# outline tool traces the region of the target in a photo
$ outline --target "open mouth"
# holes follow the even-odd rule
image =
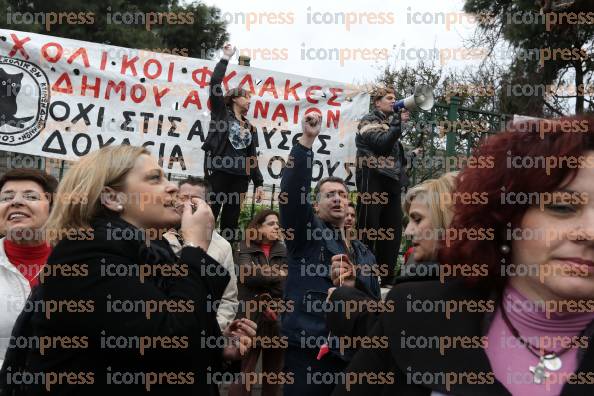
[[[182,211],[183,209],[184,203],[185,202],[180,200],[176,200],[164,206],[172,208],[177,211]],[[190,203],[193,213],[197,208],[197,206],[195,203],[191,202]]]
[[[7,220],[10,221],[20,220],[22,219],[29,218],[30,216],[22,212],[13,212],[8,215]]]
[[[176,201],[171,201],[169,202],[168,202],[163,205],[164,207],[175,211],[177,210]]]

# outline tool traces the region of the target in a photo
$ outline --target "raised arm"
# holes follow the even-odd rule
[[[303,133],[298,142],[292,149],[289,155],[288,164],[284,169],[281,184],[280,212],[281,224],[284,229],[293,231],[294,239],[286,241],[288,251],[291,252],[298,247],[303,247],[307,242],[307,230],[311,225],[314,215],[313,208],[308,199],[312,176],[313,153],[311,149],[314,141],[320,133],[322,118],[316,113],[307,115],[303,122]]]
[[[211,77],[209,89],[209,97],[211,105],[211,119],[220,119],[225,115],[226,109],[224,101],[224,95],[222,86],[222,82],[224,78],[229,60],[234,54],[237,49],[227,42],[223,48],[223,55],[215,67],[215,68]]]

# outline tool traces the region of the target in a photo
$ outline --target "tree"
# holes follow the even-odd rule
[[[492,54],[508,45],[511,50],[511,61],[507,71],[502,77],[502,82],[506,87],[501,98],[501,107],[505,112],[541,116],[557,116],[572,112],[579,114],[594,111],[591,93],[579,91],[591,86],[594,69],[594,63],[591,58],[594,47],[594,24],[578,23],[579,19],[572,20],[566,17],[572,14],[577,17],[582,13],[592,10],[592,5],[585,1],[577,0],[552,1],[516,0],[466,0],[464,10],[477,16],[479,29],[470,44],[477,46],[486,46]]]
[[[186,5],[180,5],[177,0],[63,0],[59,1],[37,0],[0,0],[0,7],[5,14],[0,16],[0,27],[113,45],[169,53],[177,49],[174,54],[208,59],[212,57],[214,50],[222,48],[222,44],[227,40],[226,23],[219,18],[220,12],[218,8],[194,2]],[[78,18],[84,23],[66,23],[66,17],[62,23],[47,24],[49,14],[69,13],[92,13],[92,24],[89,17]],[[34,24],[21,23],[22,17],[19,13],[28,13],[33,16]],[[174,13],[176,17],[169,18],[163,13]],[[159,18],[158,13],[162,13],[161,19],[149,19],[151,13],[153,18]]]
[[[177,0],[84,0],[0,0],[0,27],[10,29],[113,45],[208,59],[212,58],[215,49],[219,49],[228,38],[225,23],[220,20],[220,9],[195,2],[185,5],[179,5]],[[172,12],[178,15],[184,13],[184,21],[180,18],[176,21],[192,23],[169,23],[164,19],[158,24],[147,24],[147,14]],[[64,15],[61,23],[49,23],[61,13],[76,13],[77,19],[71,21],[82,23],[71,23]],[[9,164],[7,151],[0,151],[0,171],[4,171],[3,164]],[[46,163],[46,169],[58,176],[63,171]],[[78,18],[79,13],[87,14],[82,18]],[[11,156],[23,156],[12,152]],[[91,21],[89,13],[92,17],[92,23],[83,23]],[[116,23],[122,20],[129,23]],[[124,14],[126,19],[121,19]]]
[[[220,17],[221,11],[217,8],[194,3],[183,7],[175,6],[171,8],[178,12],[192,12],[194,16],[194,23],[190,25],[164,25],[160,34],[168,48],[188,48],[189,52],[188,56],[198,58],[207,59],[211,59],[215,57],[215,50],[221,49],[226,41],[229,39],[225,23],[220,22]]]
[[[499,113],[501,100],[504,88],[501,83],[505,68],[493,61],[486,63],[479,68],[460,71],[446,71],[435,65],[428,65],[422,62],[413,66],[407,65],[398,69],[389,65],[385,67],[371,85],[395,87],[397,98],[403,98],[410,95],[417,84],[427,84],[434,87],[435,102],[443,106],[437,106],[430,112],[410,112],[410,121],[405,127],[402,141],[409,149],[422,147],[425,158],[417,162],[417,166],[409,171],[413,185],[427,179],[437,177],[449,169],[445,161],[446,133],[451,130],[456,131],[456,152],[468,156],[481,139],[488,134],[499,131],[501,126],[501,118],[487,114],[461,111],[455,123],[447,120],[448,107],[453,96],[457,97],[460,105],[481,112]],[[460,167],[460,163],[455,163],[454,168]]]

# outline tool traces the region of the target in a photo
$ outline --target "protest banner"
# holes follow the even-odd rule
[[[166,173],[203,175],[204,152],[201,147],[208,132],[209,112],[208,88],[215,61],[197,59],[4,29],[0,29],[0,149],[15,152],[68,160],[74,160],[106,145],[117,144],[144,145],[159,157]],[[314,182],[328,175],[344,177],[349,185],[354,186],[355,136],[357,121],[368,112],[369,94],[346,84],[231,64],[224,79],[224,90],[240,86],[253,94],[248,117],[258,130],[260,168],[267,184],[278,183],[290,149],[300,136],[300,123],[307,112],[319,112],[324,118],[322,133],[315,144]]]

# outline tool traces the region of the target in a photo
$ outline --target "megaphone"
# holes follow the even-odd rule
[[[434,105],[434,100],[433,89],[430,85],[422,84],[415,87],[413,95],[410,96],[398,101],[394,105],[394,111],[400,111],[403,107],[410,111],[417,111],[419,110],[428,111],[432,109]]]

